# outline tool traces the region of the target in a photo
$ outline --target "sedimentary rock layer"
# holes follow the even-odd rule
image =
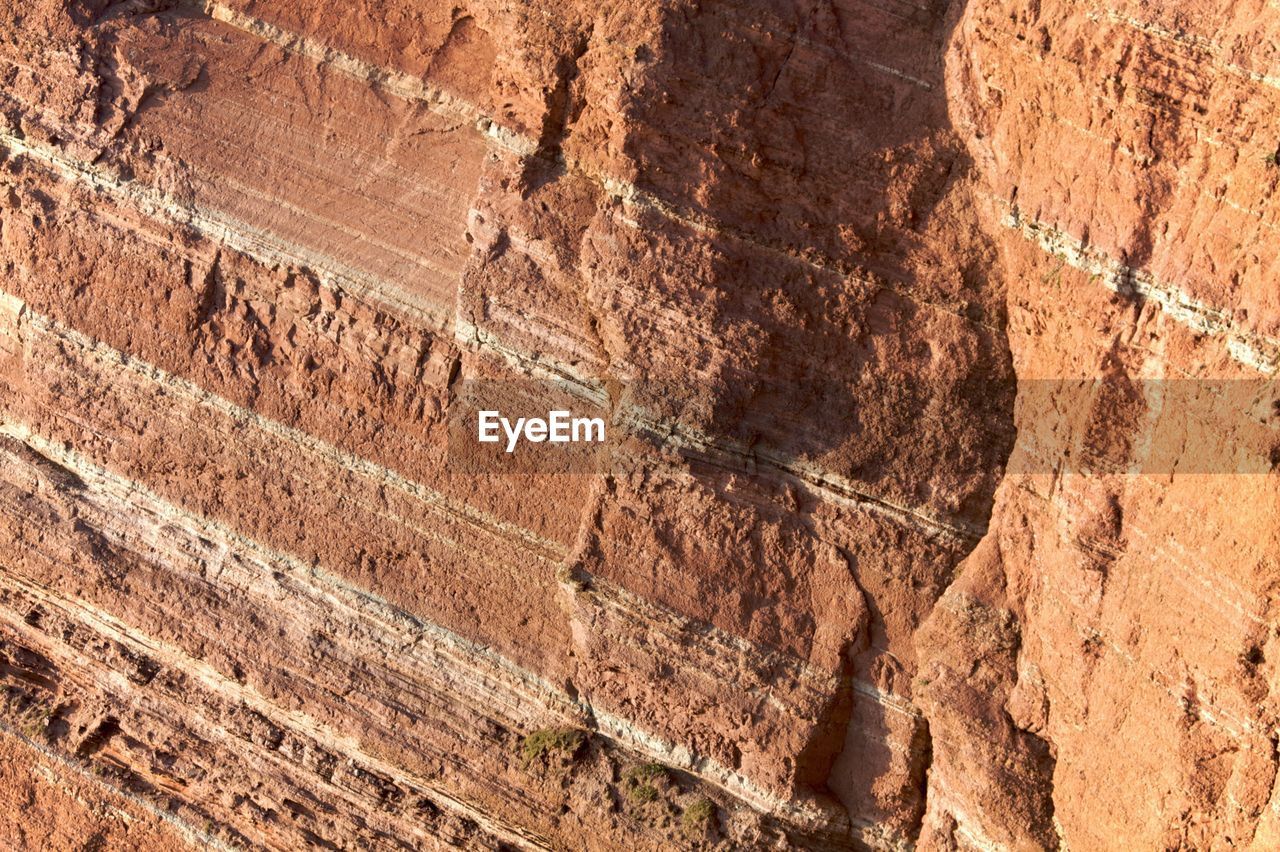
[[[935,737],[953,741],[949,751],[935,748],[923,840],[936,844],[1097,848],[1268,848],[1275,843],[1276,750],[1273,657],[1276,531],[1275,424],[1276,314],[1268,274],[1274,263],[1275,140],[1263,128],[1275,114],[1273,24],[1247,4],[1213,10],[1163,4],[1084,7],[1046,4],[1032,12],[981,3],[966,6],[948,62],[949,104],[991,198],[983,207],[985,227],[1002,238],[1011,349],[1022,388],[1016,413],[1019,439],[997,497],[990,529],[918,635],[920,698]],[[1106,391],[1086,395],[1026,390],[1043,379],[1107,378]],[[1186,419],[1189,397],[1202,424],[1170,440],[1167,425]],[[1128,472],[1153,441],[1163,461],[1140,476]],[[1193,403],[1183,387],[1222,392],[1219,404]],[[1018,462],[1043,454],[1046,443],[1077,457]]]
[[[4,5],[0,23],[0,637],[8,702],[0,720],[17,763],[0,793],[31,787],[42,814],[95,808],[110,846],[600,848],[995,848],[1266,844],[1274,836],[1275,718],[1270,699],[1275,480],[1211,467],[1193,444],[1207,435],[1258,471],[1275,464],[1269,413],[1200,410],[1187,426],[1159,389],[1164,380],[1262,381],[1275,373],[1280,337],[1269,279],[1276,153],[1255,139],[1275,112],[1273,58],[1252,13],[958,3],[586,3],[51,2]],[[608,419],[610,452],[564,468],[467,456],[456,432],[473,392],[521,405],[567,399]],[[1155,442],[1162,469],[1126,473]],[[1084,395],[1072,379],[1107,380]]]

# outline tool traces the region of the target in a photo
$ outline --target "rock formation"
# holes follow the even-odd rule
[[[1280,144],[1280,18],[1261,0],[1214,9],[1162,1],[1085,7],[1056,0],[659,2],[3,0],[0,27],[0,706],[0,835],[11,848],[110,848],[967,849],[1276,848],[1280,842],[1275,680],[1276,488],[1280,299],[1271,284]],[[562,403],[606,418],[612,439],[602,455],[478,454],[466,429],[479,399],[515,409]]]

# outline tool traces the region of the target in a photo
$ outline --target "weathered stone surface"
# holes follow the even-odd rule
[[[1280,841],[1274,700],[1276,516],[1274,374],[1280,363],[1280,310],[1274,293],[1277,71],[1274,17],[1259,3],[1213,9],[1166,4],[749,2],[562,3],[11,0],[0,4],[0,645],[6,763],[0,797],[32,803],[30,825],[0,820],[0,834],[21,849],[81,843],[67,819],[101,823],[83,842],[100,847],[409,848],[1269,848]],[[518,407],[574,399],[609,421],[608,451],[564,463],[467,451],[456,427],[475,394]]]

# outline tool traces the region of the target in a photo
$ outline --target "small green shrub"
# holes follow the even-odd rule
[[[631,767],[623,774],[624,789],[629,800],[636,804],[644,804],[655,801],[660,797],[660,792],[656,784],[667,777],[667,768],[662,764],[655,762],[650,762]]]
[[[551,757],[556,757],[571,762],[586,740],[585,732],[578,729],[561,727],[541,729],[530,734],[523,739],[521,745],[522,758],[526,768]]]
[[[685,833],[691,837],[704,836],[713,825],[717,809],[713,801],[705,797],[698,799],[686,808],[681,818],[681,824]]]
[[[627,791],[627,796],[633,803],[640,804],[646,804],[655,801],[659,798],[659,792],[656,787],[646,784],[638,784],[630,787]]]
[[[625,776],[628,780],[644,784],[649,784],[667,776],[667,767],[660,763],[650,762],[633,767],[627,771]]]

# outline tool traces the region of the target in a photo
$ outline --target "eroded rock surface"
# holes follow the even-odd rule
[[[0,13],[0,655],[7,749],[17,755],[0,792],[34,801],[37,828],[90,808],[99,847],[402,848],[1129,848],[1273,845],[1278,839],[1273,675],[1276,494],[1271,469],[1280,314],[1272,288],[1277,90],[1271,9],[851,2],[587,3],[9,0]],[[572,471],[461,466],[454,420],[473,386],[526,402],[551,388],[608,416],[616,453]],[[1248,406],[1220,403],[1221,388],[1247,388]]]

